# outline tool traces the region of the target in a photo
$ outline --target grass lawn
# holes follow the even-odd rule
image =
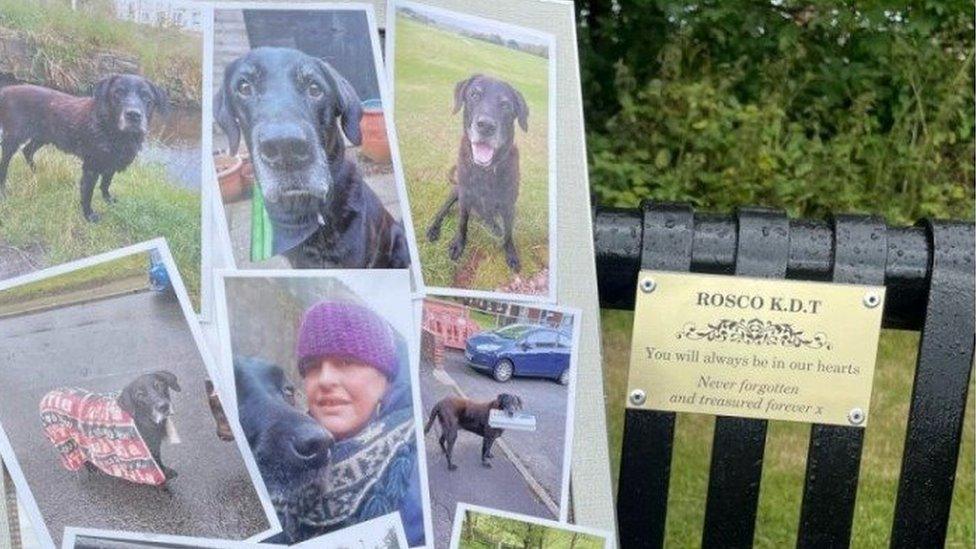
[[[886,330],[881,335],[871,408],[871,419],[866,429],[851,547],[887,547],[893,517],[918,341],[918,333]],[[810,429],[809,425],[784,422],[769,422],[755,538],[756,547],[782,547],[795,545]],[[700,543],[714,422],[711,416],[678,414],[670,489],[666,545],[670,547],[697,547]],[[615,479],[618,471],[630,345],[632,312],[602,311],[603,349],[613,474]],[[974,533],[974,467],[974,418],[973,389],[971,385],[947,541],[947,547],[973,547],[976,537]]]
[[[197,105],[202,89],[202,42],[199,34],[193,34],[170,27],[155,27],[117,19],[112,16],[114,9],[109,0],[86,0],[79,3],[81,10],[72,10],[68,1],[48,2],[39,6],[37,2],[21,0],[0,0],[0,28],[27,34],[33,49],[30,66],[5,66],[4,70],[14,72],[18,78],[68,91],[87,93],[91,82],[86,82],[82,76],[97,73],[98,54],[106,52],[124,52],[138,63],[140,72],[167,90],[176,102]]]
[[[455,163],[461,134],[461,114],[452,115],[454,87],[456,83],[478,73],[497,76],[506,80],[522,92],[529,106],[528,132],[524,133],[516,126],[516,140],[520,153],[521,184],[517,206],[515,239],[522,263],[521,276],[530,277],[549,265],[548,138],[548,61],[544,58],[427,26],[399,15],[397,20],[395,54],[395,115],[413,222],[416,231],[424,280],[428,286],[494,290],[511,279],[512,274],[506,264],[501,242],[479,220],[469,224],[468,241],[463,257],[455,264],[448,256],[448,246],[457,229],[457,209],[444,223],[440,239],[431,244],[424,233],[450,191],[447,174]]]
[[[7,183],[7,198],[0,203],[0,243],[22,249],[44,249],[44,264],[53,265],[94,255],[161,236],[165,236],[192,299],[198,304],[200,286],[201,202],[199,193],[179,187],[168,181],[163,166],[136,163],[114,177],[111,191],[119,201],[112,205],[105,204],[96,187],[91,207],[103,217],[97,224],[88,223],[81,214],[78,186],[81,170],[79,160],[48,147],[36,154],[37,172],[32,174],[20,154],[11,162]]]

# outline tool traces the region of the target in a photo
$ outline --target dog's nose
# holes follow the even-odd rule
[[[332,436],[326,431],[320,428],[315,428],[309,426],[294,435],[292,442],[292,450],[299,459],[311,463],[322,463],[328,458],[333,442]]]
[[[476,125],[478,132],[481,136],[488,137],[494,135],[497,129],[497,124],[493,120],[486,118],[481,118],[476,121]]]
[[[132,109],[124,111],[124,116],[126,121],[132,123],[140,123],[142,120],[142,113],[137,110]]]
[[[258,150],[261,159],[271,167],[277,169],[301,169],[311,164],[313,148],[300,127],[290,124],[286,125],[282,124],[265,129],[259,139]]]

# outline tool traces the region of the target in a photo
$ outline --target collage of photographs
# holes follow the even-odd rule
[[[697,0],[0,0],[0,549],[718,549],[976,548],[976,4],[971,0],[759,0],[716,2]]]
[[[593,257],[572,2],[505,0],[493,6],[468,1],[242,2],[155,0],[0,0],[0,470],[0,547],[70,549],[284,547],[442,549],[496,547],[613,549],[615,541],[607,443],[578,438],[581,430],[605,431],[594,278],[567,268],[562,253]],[[557,163],[560,153],[582,162]]]

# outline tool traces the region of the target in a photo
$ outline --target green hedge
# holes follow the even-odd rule
[[[823,217],[832,212],[880,213],[894,222],[909,223],[925,215],[972,219],[974,195],[973,3],[958,1],[886,2],[822,2],[760,1],[668,2],[633,0],[584,0],[578,2],[592,190],[598,204],[632,206],[642,198],[687,201],[703,209],[726,211],[747,203],[784,208],[793,215]]]

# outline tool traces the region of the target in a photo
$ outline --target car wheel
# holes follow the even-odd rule
[[[569,368],[565,368],[556,381],[561,385],[568,385],[570,380],[570,373]]]
[[[506,382],[511,379],[514,372],[514,365],[509,359],[502,359],[495,366],[492,373],[495,380],[501,382]]]

